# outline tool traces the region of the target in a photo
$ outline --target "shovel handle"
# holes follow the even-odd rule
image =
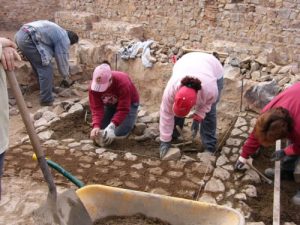
[[[48,185],[49,191],[52,197],[56,199],[57,195],[57,192],[55,184],[46,160],[44,154],[43,150],[41,146],[39,138],[36,133],[32,122],[30,118],[30,115],[26,105],[22,94],[18,83],[15,75],[14,71],[6,71],[8,82],[16,100],[22,119],[24,123],[30,139],[34,151],[37,156],[38,162],[43,174],[44,178],[46,181]]]
[[[255,167],[250,163],[247,161],[246,160],[246,164],[252,169],[260,175],[268,184],[272,184],[274,182],[272,180],[268,178],[263,174]]]

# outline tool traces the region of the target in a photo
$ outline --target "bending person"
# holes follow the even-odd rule
[[[299,96],[300,90],[300,81],[282,92],[271,100],[263,109],[260,116],[259,116],[252,132],[242,147],[242,151],[236,163],[235,168],[237,170],[243,170],[247,159],[257,151],[261,147],[259,146],[268,147],[273,146],[278,139],[288,139],[291,143],[284,149],[274,152],[271,161],[282,160],[281,167],[281,172],[285,175],[291,176],[299,159],[300,151],[300,100]],[[294,195],[293,201],[295,204],[300,205],[300,189],[295,197]],[[268,177],[274,176],[274,170],[270,168],[265,171],[265,172]]]
[[[200,133],[201,141],[206,151],[210,152],[214,152],[216,149],[217,140],[216,135],[216,107],[220,97],[221,91],[223,87],[223,67],[217,58],[210,54],[205,53],[193,52],[185,55],[176,62],[173,69],[172,75],[165,88],[160,109],[160,122],[159,126],[160,134],[160,157],[163,158],[170,148],[172,138],[177,139],[179,134],[176,128],[177,124],[182,130],[184,123],[184,117],[194,108],[192,129],[193,137],[196,135],[200,127]]]
[[[32,67],[38,78],[40,89],[40,104],[43,106],[52,106],[54,99],[52,93],[53,71],[51,60],[54,56],[57,63],[59,71],[63,78],[61,85],[68,88],[72,83],[71,79],[69,77],[69,46],[78,42],[78,37],[76,33],[64,29],[52,22],[45,20],[41,20],[25,24],[20,29],[15,35],[16,42],[23,55],[28,59]]]
[[[93,128],[90,134],[91,138],[94,139],[101,135],[103,135],[104,145],[110,145],[116,136],[126,136],[133,128],[137,117],[139,102],[139,95],[136,88],[130,79],[128,74],[118,71],[112,71],[109,64],[104,63],[95,68],[93,73],[93,77],[91,86],[89,90],[89,97],[90,107],[92,114],[92,124]]]

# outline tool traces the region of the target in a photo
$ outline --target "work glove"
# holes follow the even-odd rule
[[[271,161],[278,161],[284,158],[286,155],[284,151],[284,150],[281,149],[281,150],[276,151],[272,154],[271,159]]]
[[[115,132],[116,126],[111,122],[104,130],[102,134],[103,136],[103,141],[105,145],[108,145],[112,143],[115,137]]]
[[[160,158],[162,159],[167,153],[171,145],[171,143],[169,142],[165,142],[161,141],[160,144]]]
[[[245,166],[247,159],[246,159],[241,156],[239,156],[238,160],[236,162],[234,169],[237,171],[245,170],[244,166]]]

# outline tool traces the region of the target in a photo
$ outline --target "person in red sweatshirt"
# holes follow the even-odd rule
[[[94,71],[91,85],[89,91],[89,99],[92,116],[92,129],[90,135],[93,140],[101,134],[103,138],[104,145],[108,145],[112,143],[116,136],[126,136],[133,129],[137,115],[139,103],[139,95],[136,88],[130,79],[128,74],[118,71],[112,71],[109,64],[106,62],[96,67]]]
[[[259,117],[252,132],[246,141],[242,148],[242,151],[235,165],[235,169],[239,170],[243,169],[247,159],[257,151],[260,146],[269,147],[273,145],[279,139],[288,139],[290,143],[286,148],[274,152],[271,159],[273,161],[278,160],[282,160],[281,167],[282,172],[290,173],[294,171],[296,165],[300,157],[300,96],[299,98],[300,90],[300,82],[298,82],[282,92],[272,99],[263,109]],[[293,197],[293,201],[295,204],[300,205],[300,189],[297,194]],[[275,173],[269,167],[265,173],[270,176]]]

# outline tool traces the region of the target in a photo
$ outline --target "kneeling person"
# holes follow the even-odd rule
[[[89,99],[92,116],[92,124],[93,128],[90,134],[91,138],[95,140],[100,134],[103,139],[103,145],[108,145],[112,143],[116,136],[126,136],[133,129],[137,115],[139,103],[139,95],[136,88],[130,79],[128,74],[118,71],[112,71],[108,63],[103,63],[95,68],[93,74],[92,83],[89,92]]]

